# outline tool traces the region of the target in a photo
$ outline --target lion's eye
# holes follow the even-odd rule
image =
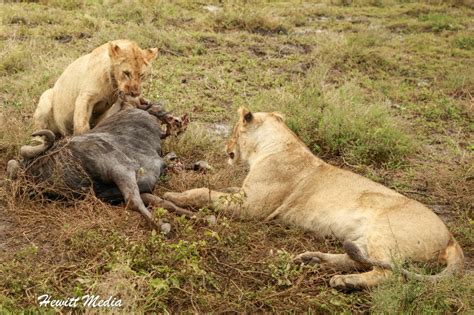
[[[145,78],[145,74],[141,74],[140,77],[141,81],[142,80]]]
[[[129,80],[131,77],[131,73],[128,71],[123,71],[124,76],[128,78]]]

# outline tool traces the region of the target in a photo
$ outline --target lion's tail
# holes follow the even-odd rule
[[[445,269],[439,273],[434,275],[423,275],[406,270],[402,268],[400,269],[392,263],[378,261],[371,259],[361,251],[357,245],[350,241],[345,241],[343,245],[344,248],[349,257],[354,260],[363,264],[384,269],[395,270],[400,270],[403,275],[409,279],[428,280],[435,281],[457,274],[462,274],[464,269],[464,255],[462,249],[452,235],[451,239],[441,255],[440,260],[444,260],[447,265]]]
[[[452,235],[451,238],[447,246],[442,254],[440,259],[446,261],[447,267],[439,273],[434,275],[422,275],[415,273],[402,269],[402,274],[408,278],[415,279],[426,279],[435,281],[443,278],[457,274],[462,274],[464,270],[464,255],[462,249]]]

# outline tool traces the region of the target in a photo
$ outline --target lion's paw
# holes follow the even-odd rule
[[[320,264],[322,261],[322,253],[318,252],[305,252],[303,253],[298,255],[294,257],[293,261],[296,263],[303,263],[309,265],[313,265]]]
[[[179,197],[180,193],[171,192],[167,192],[163,195],[163,199],[173,202],[175,202],[178,198],[179,200]]]
[[[351,278],[350,276],[342,275],[334,275],[330,280],[330,286],[338,290],[343,291],[352,291],[358,288],[351,282]]]

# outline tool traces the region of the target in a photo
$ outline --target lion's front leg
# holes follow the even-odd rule
[[[73,134],[76,135],[84,133],[90,129],[90,121],[95,103],[97,102],[96,97],[98,96],[87,93],[81,93],[76,100],[75,105],[73,120]]]
[[[180,193],[176,192],[168,192],[163,195],[163,199],[168,200],[181,207],[185,207],[202,208],[208,206],[210,200],[209,196],[210,194],[210,190],[206,188],[196,188],[198,189],[193,189],[185,191]]]
[[[197,209],[207,207],[213,209],[220,208],[224,208],[228,210],[234,210],[239,202],[232,202],[239,197],[236,194],[214,191],[207,188],[198,188],[196,189],[192,189],[181,193],[169,192],[164,194],[163,199],[168,200],[181,207],[192,207]]]

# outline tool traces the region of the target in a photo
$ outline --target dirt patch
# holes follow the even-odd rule
[[[28,23],[28,21],[23,17],[13,16],[12,18],[11,16],[9,23],[12,24],[20,24],[27,25]]]
[[[73,37],[70,35],[58,35],[54,37],[55,40],[61,43],[70,43],[68,42],[72,41]]]
[[[311,52],[313,48],[309,45],[303,44],[298,44],[286,43],[286,44],[279,47],[278,50],[278,55],[280,56],[284,56],[296,54],[307,54]]]
[[[265,49],[259,45],[252,45],[254,46],[250,46],[249,49],[253,54],[259,57],[262,57],[267,55],[267,53]]]
[[[294,29],[293,34],[299,35],[303,35],[314,34],[314,33],[318,34],[322,33],[327,32],[327,31],[321,28],[305,27],[299,27]]]
[[[53,38],[60,43],[66,44],[74,40],[75,39],[87,39],[91,37],[91,35],[86,33],[80,32],[81,33],[69,34],[62,34],[54,36]]]

